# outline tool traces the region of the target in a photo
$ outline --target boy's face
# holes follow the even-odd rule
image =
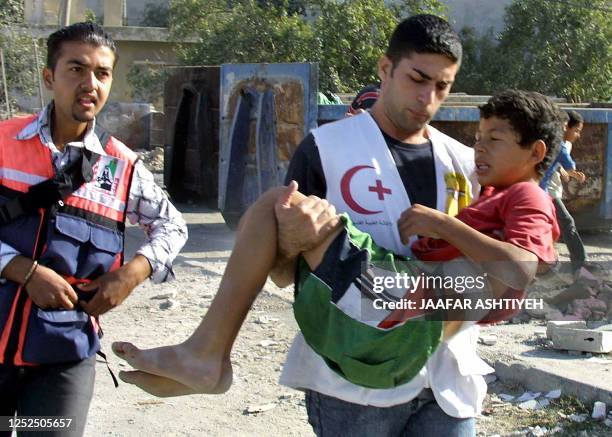
[[[583,123],[580,123],[571,128],[570,127],[566,127],[565,131],[565,135],[564,135],[566,140],[572,143],[576,142],[580,137],[583,129]]]
[[[105,46],[97,46],[86,43],[69,41],[62,44],[60,55],[53,70],[45,68],[43,75],[46,87],[53,92],[53,97],[55,104],[56,121],[75,125],[90,122],[103,107],[107,100],[111,87],[113,76],[113,67],[115,56],[111,49]]]
[[[412,134],[424,128],[427,123],[431,120],[449,93],[459,68],[457,63],[440,54],[426,54],[413,53],[409,57],[401,59],[394,67],[392,61],[384,55],[379,62],[379,76],[381,80],[381,88],[379,100],[383,106],[386,117],[391,121],[396,128],[404,133]]]
[[[474,147],[475,155],[476,172],[479,183],[483,186],[493,186],[499,188],[505,188],[515,183],[537,179],[536,165],[543,159],[546,149],[543,142],[539,140],[532,144],[530,148],[524,148],[519,144],[520,136],[512,127],[509,121],[494,116],[487,119],[481,117]]]

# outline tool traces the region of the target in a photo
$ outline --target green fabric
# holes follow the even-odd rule
[[[311,272],[304,260],[300,260],[299,269],[299,289],[293,307],[296,320],[307,343],[318,354],[323,357],[329,367],[350,382],[364,387],[381,389],[392,388],[410,381],[420,370],[437,347],[442,338],[443,326],[442,321],[409,321],[391,330],[384,330],[370,326],[352,318],[331,302],[331,288]],[[343,218],[351,242],[360,248],[368,251],[374,264],[384,262],[385,269],[403,272],[409,270],[400,263],[399,267],[395,261],[405,259],[375,245],[370,236],[360,231],[353,226],[347,216]]]

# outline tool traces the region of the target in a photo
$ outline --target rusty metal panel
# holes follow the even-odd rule
[[[318,89],[318,68],[315,63],[290,64],[225,64],[221,66],[221,93],[219,145],[219,206],[227,222],[232,226],[253,201],[265,190],[283,181],[290,158],[301,140],[312,128],[316,127],[317,115],[316,93]],[[239,114],[245,110],[247,104],[249,113],[246,119]],[[247,144],[238,144],[236,138],[244,138]]]

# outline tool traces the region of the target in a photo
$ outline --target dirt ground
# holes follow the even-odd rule
[[[235,377],[233,387],[224,395],[203,395],[161,399],[147,394],[132,386],[122,383],[116,389],[103,362],[98,362],[95,391],[86,428],[86,436],[308,436],[313,434],[307,419],[302,393],[280,386],[278,380],[286,354],[297,328],[291,313],[292,290],[281,290],[269,282],[257,300],[239,336],[232,356]],[[146,283],[137,288],[123,305],[104,316],[102,322],[104,330],[103,349],[108,354],[110,367],[116,372],[127,368],[110,351],[110,342],[118,340],[132,341],[143,348],[179,342],[189,335],[205,313],[216,291],[233,243],[233,233],[228,230],[219,213],[188,205],[179,205],[189,225],[189,241],[175,262],[176,281],[160,285]],[[512,404],[501,402],[495,393],[523,393],[522,387],[509,387],[497,382],[491,384],[483,415],[477,420],[478,434],[483,436],[502,435],[556,435],[603,436],[612,434],[612,429],[592,422],[574,423],[566,417],[573,413],[586,412],[591,408],[566,398],[554,401],[548,409],[537,411],[525,411]],[[129,228],[127,237],[128,253],[136,249],[142,240],[139,228]],[[598,256],[608,259],[609,250],[598,250]],[[601,236],[587,237],[596,242],[601,241]]]

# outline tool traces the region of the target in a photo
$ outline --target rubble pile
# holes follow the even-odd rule
[[[554,321],[600,321],[604,324],[612,323],[612,284],[609,274],[611,266],[600,266],[596,275],[582,267],[573,282],[564,281],[562,275],[546,275],[538,279],[535,285],[529,291],[529,297],[541,297],[544,302],[543,308],[526,310],[522,315],[518,317],[518,321],[523,321],[529,318],[542,319]]]
[[[164,149],[161,147],[156,147],[151,150],[140,149],[135,151],[148,169],[153,173],[162,173],[164,169]]]

